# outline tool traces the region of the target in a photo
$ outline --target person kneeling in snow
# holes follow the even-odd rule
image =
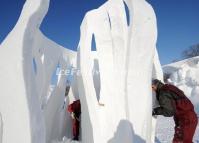
[[[71,104],[68,106],[68,112],[71,114],[72,120],[73,136],[73,140],[79,140],[79,133],[80,123],[81,107],[80,100],[77,100],[75,101]]]
[[[161,106],[154,109],[153,110],[152,115],[162,115],[168,117],[174,116],[175,126],[175,132],[173,140],[173,143],[192,143],[192,141],[197,125],[198,121],[196,113],[194,111],[194,107],[190,100],[186,97],[184,93],[179,89],[176,86],[168,84],[164,84],[160,81],[156,79],[152,81],[152,90],[156,93],[156,97],[160,105]]]

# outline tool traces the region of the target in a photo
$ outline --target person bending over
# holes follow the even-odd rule
[[[175,86],[170,84],[163,84],[160,80],[156,79],[155,79],[153,80],[152,81],[152,90],[156,93],[156,97],[158,101],[160,106],[156,108],[153,109],[152,114],[153,115],[162,115],[166,117],[171,117],[173,116],[175,123],[175,132],[173,140],[173,143],[192,143],[192,141],[197,125],[198,121],[197,116],[194,110],[194,107],[190,100],[186,97],[183,91],[179,89]]]

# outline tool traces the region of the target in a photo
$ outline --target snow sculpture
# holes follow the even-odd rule
[[[48,9],[49,4],[49,0],[27,0],[24,6],[20,17],[16,25],[1,45],[0,52],[0,80],[1,94],[0,101],[1,123],[0,138],[3,131],[2,143],[10,143],[14,142],[25,143],[48,143],[61,141],[64,136],[70,138],[71,136],[69,115],[65,112],[65,107],[75,99],[80,98],[82,106],[82,143],[134,143],[151,142],[152,120],[151,114],[152,98],[150,84],[152,76],[162,79],[162,73],[156,49],[157,28],[155,15],[151,6],[144,0],[110,0],[100,7],[87,13],[81,25],[81,37],[77,53],[62,47],[44,36],[39,29],[41,23]],[[81,74],[75,74],[71,89],[64,105],[63,106],[67,75],[60,74],[52,92],[49,93],[53,74],[58,67],[61,72],[72,67],[80,71]],[[91,52],[91,44],[92,36],[96,42],[97,52]],[[99,106],[99,102],[105,104],[105,106]],[[98,73],[92,74],[93,71]],[[154,131],[152,137],[154,139]],[[155,118],[154,123],[153,128],[155,125]]]
[[[152,76],[153,66],[154,66],[154,76],[162,79],[161,67],[160,66],[156,50],[157,28],[155,15],[151,6],[144,0],[110,0],[97,9],[89,12],[86,15],[81,26],[81,35],[79,53],[79,67],[82,74],[79,83],[79,93],[83,108],[87,110],[82,111],[82,141],[89,143],[107,142],[117,134],[117,129],[121,121],[129,124],[128,128],[123,127],[123,131],[128,133],[126,136],[128,142],[134,142],[138,143],[145,142],[151,142],[152,119],[151,114],[152,98],[150,85]],[[92,77],[92,62],[91,41],[94,34],[96,43],[101,81],[100,101],[97,100]],[[130,19],[128,24],[128,15],[125,11],[125,7],[129,9]],[[104,107],[99,107],[98,102],[105,103]],[[92,138],[88,138],[85,134],[89,132],[92,136]],[[90,126],[88,126],[87,122],[89,122]]]
[[[75,67],[76,53],[66,49],[58,45],[47,38],[40,32],[39,27],[48,9],[49,0],[27,0],[24,6],[20,17],[16,25],[1,45],[0,52],[1,61],[0,62],[0,77],[1,81],[0,85],[1,89],[0,104],[0,111],[3,119],[3,143],[12,143],[16,142],[21,143],[49,143],[53,140],[61,140],[62,136],[67,136],[66,131],[66,124],[64,124],[69,117],[63,109],[66,75],[60,75],[54,90],[46,103],[47,95],[51,82],[52,75],[58,64],[60,69],[64,70],[69,68],[73,63]]]

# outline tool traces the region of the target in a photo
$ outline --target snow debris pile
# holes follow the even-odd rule
[[[196,57],[188,59],[178,62],[163,66],[163,70],[166,75],[167,73],[168,78],[168,82],[173,84],[182,89],[195,106],[195,109],[198,115],[199,115],[199,57]]]
[[[138,143],[153,142],[155,126],[155,118],[152,123],[151,109],[152,103],[151,81],[152,77],[162,79],[162,73],[156,49],[157,31],[156,19],[155,14],[151,6],[144,0],[110,0],[97,9],[88,12],[85,16],[81,26],[81,34],[78,51],[74,52],[55,43],[42,34],[39,27],[48,10],[49,0],[27,0],[24,6],[20,17],[16,25],[1,45],[0,52],[0,80],[1,78],[0,86],[1,90],[0,103],[1,127],[2,143],[34,143],[73,142],[67,138],[72,138],[71,131],[71,120],[70,116],[66,111],[67,105],[80,97],[82,107],[81,124],[81,143]],[[64,100],[65,96],[66,81],[69,77],[73,79],[68,97]],[[73,68],[81,73],[68,76],[66,70],[71,71]],[[95,53],[91,52],[91,44],[94,39],[97,51]],[[51,86],[54,78],[54,73],[59,73],[56,79],[55,86]],[[99,106],[99,102],[105,104],[103,107]]]

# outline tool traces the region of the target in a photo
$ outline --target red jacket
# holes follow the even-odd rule
[[[72,103],[73,104],[68,105],[68,110],[67,108],[68,112],[72,113],[72,111],[75,115],[75,116],[79,118],[79,117],[81,113],[81,107],[80,100],[77,100]]]

